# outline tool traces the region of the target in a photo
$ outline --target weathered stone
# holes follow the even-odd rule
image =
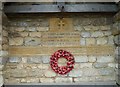
[[[90,25],[92,26],[84,26],[84,29],[90,31],[98,30],[99,28],[99,26],[94,26]]]
[[[105,37],[103,38],[97,38],[97,43],[98,45],[102,45],[107,44],[107,38]]]
[[[11,76],[17,78],[27,77],[28,75],[27,71],[23,69],[15,69],[11,71]]]
[[[75,56],[75,62],[88,62],[88,57],[86,56]]]
[[[85,29],[81,26],[76,26],[75,25],[74,30],[79,31],[81,31]]]
[[[2,49],[6,51],[7,49],[8,51],[9,46],[5,44],[3,46],[2,44]]]
[[[42,62],[45,63],[49,63],[50,61],[50,56],[42,56]]]
[[[92,63],[80,63],[80,68],[92,68]]]
[[[71,83],[72,82],[72,78],[67,78],[57,77],[56,79],[55,77],[55,82],[58,83]]]
[[[91,37],[100,37],[104,36],[103,32],[101,31],[94,31],[96,32],[92,32]]]
[[[90,32],[81,32],[81,36],[84,37],[90,37]]]
[[[77,82],[84,82],[95,81],[95,77],[87,77],[83,76],[85,77],[75,78],[74,77],[74,81]]]
[[[96,68],[104,68],[108,66],[106,63],[95,63],[92,65]]]
[[[94,76],[99,75],[98,72],[98,70],[94,68],[84,68],[82,69],[83,73],[83,76]]]
[[[34,63],[32,64],[37,63],[41,63],[41,58],[39,57],[31,57],[27,59],[28,64],[29,63]]]
[[[109,36],[108,39],[108,44],[114,44],[114,42],[113,39],[114,41],[114,36]]]
[[[103,30],[110,30],[111,28],[111,26],[110,25],[106,25],[104,26],[100,26],[100,29]]]
[[[100,75],[114,75],[114,69],[112,68],[101,68],[103,69],[99,69],[98,71]]]
[[[40,78],[40,82],[43,83],[53,83],[55,81],[51,78]]]
[[[86,41],[85,38],[80,38],[80,45],[84,45],[82,46],[86,45]]]
[[[55,77],[56,75],[57,74],[53,71],[49,70],[50,71],[46,71],[45,74],[46,77]]]
[[[27,63],[27,57],[22,57],[22,59],[21,63]]]
[[[24,30],[29,31],[33,32],[36,31],[36,27],[28,27]]]
[[[88,56],[88,61],[91,62],[95,62],[96,61],[96,57],[94,56]]]
[[[37,31],[48,31],[49,29],[49,27],[37,27]]]
[[[10,63],[17,63],[21,62],[22,59],[18,57],[10,57],[9,60]]]
[[[51,67],[50,66],[49,64],[41,64],[37,65],[38,68],[42,70],[47,70]]]
[[[0,71],[2,71],[4,67],[4,65],[0,65]]]
[[[75,69],[80,69],[80,64],[79,63],[75,63],[74,68]]]
[[[72,70],[71,72],[70,70],[69,76],[72,77],[81,77],[83,72],[80,70]]]
[[[25,40],[25,45],[35,46],[36,45],[40,45],[40,41],[41,42],[40,38],[38,38],[26,37]]]
[[[109,36],[113,33],[110,31],[104,31],[103,34],[104,32],[104,36]]]
[[[3,30],[2,33],[3,36],[8,36],[8,32],[5,30]]]
[[[26,83],[27,82],[26,78],[23,78],[19,81],[22,83]]]
[[[113,75],[109,75],[111,76],[96,76],[95,79],[97,81],[114,81],[115,80],[115,76]]]
[[[17,38],[9,38],[9,45],[23,45],[23,38],[19,37],[15,37]]]
[[[86,45],[95,45],[96,41],[95,38],[86,38]]]
[[[114,40],[115,44],[119,45],[120,43],[120,35],[118,35],[114,37]]]
[[[97,62],[104,63],[114,62],[114,57],[112,56],[100,56],[98,57],[97,58]]]
[[[25,27],[11,27],[16,30],[14,31],[23,32],[25,29]]]
[[[0,56],[4,56],[2,57],[7,56],[8,56],[8,51],[0,51]]]
[[[114,63],[109,63],[108,66],[114,68],[116,67],[117,69],[116,65],[118,64]]]
[[[31,77],[42,77],[43,75],[43,71],[42,71],[38,69],[31,69],[33,70],[29,69],[28,72],[28,76]]]
[[[39,82],[39,78],[34,78],[28,77],[26,79],[28,84],[29,83],[38,83]]]
[[[13,84],[20,83],[20,79],[16,78],[8,78],[10,79],[5,79],[5,83],[9,84]]]
[[[18,34],[22,37],[27,37],[28,36],[28,32],[19,32]]]
[[[41,37],[41,32],[31,32],[29,35],[32,37]]]
[[[2,44],[7,44],[8,42],[8,38],[7,37],[3,37],[2,40]]]

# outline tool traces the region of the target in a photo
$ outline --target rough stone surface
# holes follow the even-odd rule
[[[92,68],[92,63],[80,63],[80,68]]]
[[[48,72],[48,69],[45,73],[45,76],[48,77],[55,77],[56,75],[57,74],[53,71],[49,70]]]
[[[95,77],[87,77],[83,76],[85,77],[75,78],[74,79],[75,83],[82,82],[90,82],[88,81],[92,82],[95,81]]]
[[[92,65],[96,68],[104,68],[108,66],[106,63],[95,63]]]
[[[21,62],[22,59],[18,57],[10,57],[9,60],[10,63],[17,63]]]
[[[55,82],[58,83],[71,83],[72,82],[72,78],[67,78],[57,77],[56,79],[55,77]]]
[[[79,70],[72,70],[69,74],[70,77],[81,77],[83,72]]]
[[[111,28],[111,26],[110,25],[106,25],[104,26],[100,26],[100,29],[103,30],[110,30]]]
[[[91,36],[92,37],[100,37],[104,36],[104,35],[102,31],[96,31],[92,33]]]
[[[86,56],[75,56],[75,61],[77,62],[81,62],[79,63],[84,62],[88,62],[88,57]]]
[[[97,57],[97,62],[105,63],[114,62],[114,57],[112,56],[99,56],[101,57]]]
[[[96,44],[95,38],[86,38],[86,45],[95,45],[95,42]]]
[[[27,62],[30,63],[41,63],[41,58],[39,57],[31,57],[27,59]]]
[[[41,40],[39,39],[41,38],[37,38],[27,37],[25,39],[25,45],[32,46],[40,45]]]
[[[84,37],[90,37],[90,33],[88,32],[81,32],[81,36]]]
[[[87,30],[92,31],[100,29],[99,28],[99,26],[84,26],[84,29]]]
[[[97,38],[97,43],[98,45],[102,45],[107,44],[107,38],[105,37],[103,38]]]
[[[19,37],[15,37],[17,38],[9,38],[9,45],[23,45],[23,38]]]
[[[33,32],[37,30],[36,29],[35,27],[28,27],[24,30],[29,31]]]
[[[37,27],[37,31],[48,31],[50,29],[47,27]]]
[[[86,45],[86,41],[85,38],[81,38],[80,41],[80,45],[84,45],[82,46]]]
[[[114,69],[112,68],[101,68],[103,69],[99,69],[99,71],[98,71],[100,75],[114,75]]]
[[[89,62],[96,62],[96,56],[89,56],[88,59]]]
[[[76,26],[75,25],[74,30],[79,31],[81,31],[85,29],[81,26]]]
[[[40,82],[43,83],[53,83],[55,81],[51,78],[40,78]]]
[[[41,37],[41,32],[31,32],[29,35],[32,37]]]
[[[42,62],[45,63],[49,63],[50,61],[50,56],[42,56]]]

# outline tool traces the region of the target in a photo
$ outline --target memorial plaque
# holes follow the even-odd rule
[[[73,28],[72,19],[68,18],[62,18],[64,19],[57,18],[54,18],[50,19],[50,31],[46,32],[43,32],[42,35],[42,46],[79,46],[80,44],[80,34],[79,32],[75,32]]]

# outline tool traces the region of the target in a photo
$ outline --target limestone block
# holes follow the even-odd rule
[[[81,70],[77,70],[73,69],[75,70],[70,71],[69,76],[72,77],[81,77],[83,72]]]
[[[12,27],[15,31],[22,32],[25,30],[25,27]]]
[[[96,68],[104,68],[108,66],[106,63],[95,63],[92,65]]]
[[[114,62],[114,57],[112,56],[100,56],[98,57],[97,58],[97,62],[104,63]]]
[[[8,55],[8,51],[0,51],[0,56],[4,56],[3,57]]]
[[[50,61],[50,56],[42,56],[42,62],[45,63],[49,63]]]
[[[85,29],[81,26],[74,26],[74,30],[79,31],[81,31]]]
[[[84,29],[90,31],[98,30],[99,28],[99,26],[95,26],[89,25],[91,26],[84,26]]]
[[[41,63],[41,57],[31,57],[27,59],[27,63],[34,63],[32,64],[37,63],[39,63],[37,64]]]
[[[28,75],[27,71],[24,69],[15,69],[11,71],[11,76],[17,78],[27,77]]]
[[[98,71],[100,75],[114,75],[114,68],[101,68],[103,69],[99,69]]]
[[[2,50],[6,51],[6,49],[7,51],[9,47],[8,44],[4,44],[3,46],[2,44]]]
[[[36,66],[38,67],[38,68],[42,70],[48,70],[50,67],[51,69],[50,64],[40,64]]]
[[[96,41],[95,38],[86,38],[86,45],[95,45]]]
[[[115,76],[113,75],[109,75],[111,76],[96,76],[95,79],[97,81],[114,81],[115,80]]]
[[[104,31],[103,34],[104,32],[104,36],[109,36],[113,33],[110,31]]]
[[[78,82],[84,82],[95,81],[95,77],[87,77],[83,76],[85,77],[75,78],[74,77],[74,81],[77,83]]]
[[[96,56],[88,56],[88,61],[91,62],[95,62],[96,60]]]
[[[37,27],[37,31],[48,31],[49,29],[49,27]]]
[[[44,73],[46,77],[55,77],[56,75],[56,73],[55,72],[51,70],[46,70],[48,71],[44,71],[46,72]]]
[[[55,82],[58,83],[71,83],[72,82],[72,78],[67,78],[57,77],[56,79],[55,77]]]
[[[6,30],[2,30],[2,35],[7,37],[8,36],[8,32]]]
[[[114,37],[114,40],[115,44],[119,45],[120,43],[120,35],[118,35]]]
[[[109,36],[108,39],[108,44],[114,44],[114,42],[113,39],[114,41],[114,36]]]
[[[100,30],[110,30],[111,28],[111,26],[110,25],[106,25],[104,26],[100,26]]]
[[[27,83],[38,83],[39,82],[39,78],[37,78],[27,77],[26,79]]]
[[[51,78],[40,78],[40,82],[43,83],[53,83],[55,81]]]
[[[84,76],[94,76],[99,75],[98,70],[94,68],[84,68],[82,69],[83,75]]]
[[[29,37],[25,37],[25,45],[31,46],[40,45],[41,41],[40,38],[35,38]]]
[[[43,75],[43,71],[38,69],[29,69],[27,74],[28,74],[29,77],[42,77]]]
[[[9,60],[10,63],[20,63],[22,59],[18,57],[10,57]]]
[[[97,43],[98,45],[102,45],[107,44],[108,41],[106,37],[102,38],[97,38]]]
[[[118,68],[115,66],[119,66],[115,63],[109,63],[108,66],[112,68],[116,68],[114,67]]]
[[[90,32],[81,32],[81,36],[84,37],[90,37]]]
[[[9,38],[9,45],[23,45],[23,38],[19,37],[15,37],[17,38]]]
[[[25,30],[25,31],[29,31],[33,32],[37,31],[36,28],[37,27],[27,27]]]
[[[88,57],[86,56],[75,56],[75,62],[81,62],[79,63],[84,62],[88,62]]]
[[[91,37],[103,37],[104,35],[102,31],[96,31],[91,33]]]
[[[80,68],[92,68],[92,63],[80,63]]]
[[[0,71],[2,71],[4,67],[5,66],[0,64]]]
[[[21,63],[27,63],[27,57],[22,57],[22,59]]]
[[[20,83],[20,79],[16,78],[8,78],[10,79],[5,79],[5,83],[9,84],[13,84]]]
[[[29,35],[32,37],[41,37],[41,32],[31,32]]]
[[[7,44],[8,42],[8,38],[6,37],[2,37],[2,44]]]
[[[28,36],[28,32],[19,32],[18,34],[22,37],[27,37]]]
[[[85,38],[80,38],[80,45],[84,46],[85,44],[86,46],[86,42]]]

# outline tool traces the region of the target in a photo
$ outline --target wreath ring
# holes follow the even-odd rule
[[[74,62],[75,64],[74,57],[71,53],[64,50],[59,50],[55,52],[50,58],[50,63],[51,67],[55,72],[59,74],[64,75],[71,71],[74,67]],[[67,62],[67,65],[65,66],[60,66],[62,67],[58,66],[58,59],[62,57],[66,58]]]

